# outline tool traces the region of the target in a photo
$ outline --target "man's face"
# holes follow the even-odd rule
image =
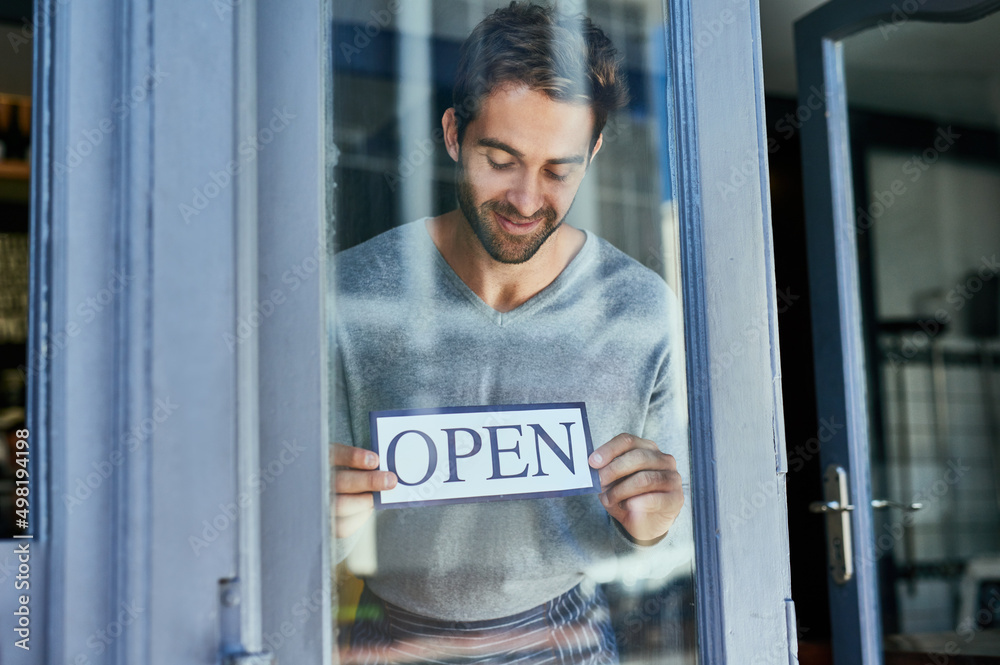
[[[563,222],[581,183],[590,160],[600,147],[600,139],[590,156],[588,152],[593,126],[593,116],[589,106],[554,101],[543,93],[523,87],[498,89],[485,100],[476,119],[467,125],[461,149],[449,144],[449,151],[458,163],[458,196],[460,209],[486,251],[497,261],[512,264],[527,262]]]

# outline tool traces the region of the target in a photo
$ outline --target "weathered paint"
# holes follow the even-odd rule
[[[767,150],[762,96],[758,5],[753,1],[709,0],[688,7],[671,5],[673,21],[683,20],[689,11],[692,32],[674,46],[695,56],[677,65],[680,130],[681,187],[688,200],[682,200],[685,306],[689,353],[689,397],[691,404],[699,601],[699,635],[704,663],[788,663],[793,657],[794,636],[787,635],[786,607],[790,590],[776,309],[767,181]],[[694,135],[684,123],[694,123]]]

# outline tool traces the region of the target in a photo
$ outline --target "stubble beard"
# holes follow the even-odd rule
[[[558,219],[555,209],[548,206],[542,208],[530,218],[524,218],[509,202],[490,200],[476,206],[474,191],[466,176],[460,159],[456,169],[458,186],[457,195],[459,207],[469,225],[488,254],[496,261],[507,264],[520,264],[528,261],[534,256],[548,238],[561,226],[565,217]],[[534,233],[518,236],[506,232],[492,216],[493,212],[515,222],[525,222],[529,219],[542,218],[540,226]]]

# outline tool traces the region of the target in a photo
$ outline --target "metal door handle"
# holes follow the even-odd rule
[[[849,487],[846,469],[833,463],[824,471],[824,501],[813,502],[809,506],[809,511],[826,515],[826,532],[828,548],[828,561],[830,573],[837,584],[846,584],[853,576],[853,554],[850,515],[856,506],[849,504]]]
[[[921,503],[914,503],[906,504],[894,501],[883,499],[871,500],[872,507],[876,509],[891,508],[895,508],[910,512],[914,512],[920,510],[925,506]]]
[[[828,501],[826,502],[814,502],[810,503],[809,508],[810,512],[818,513],[853,511],[856,506],[850,505],[842,505],[837,501]]]

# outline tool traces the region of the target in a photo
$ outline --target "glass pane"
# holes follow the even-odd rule
[[[1000,266],[1000,100],[993,92],[1000,90],[1000,14],[966,25],[892,23],[845,41],[844,48],[854,148],[857,221],[866,307],[872,423],[871,448],[873,496],[903,504],[877,509],[875,522],[886,651],[921,652],[921,663],[957,656],[1000,655],[1000,384],[1000,293],[996,279]]]
[[[330,380],[337,556],[338,651],[341,662],[547,662],[560,653],[565,662],[694,663],[697,658],[686,390],[680,294],[666,22],[661,1],[560,2],[562,14],[514,7],[500,0],[338,1],[334,1],[332,113],[337,154],[333,188],[334,277],[330,289]],[[630,97],[619,110],[616,81],[626,81]],[[367,466],[360,448],[378,452],[378,468]],[[603,35],[616,47],[621,68],[614,68]],[[580,21],[582,12],[601,32]],[[396,484],[377,491],[388,476]]]

